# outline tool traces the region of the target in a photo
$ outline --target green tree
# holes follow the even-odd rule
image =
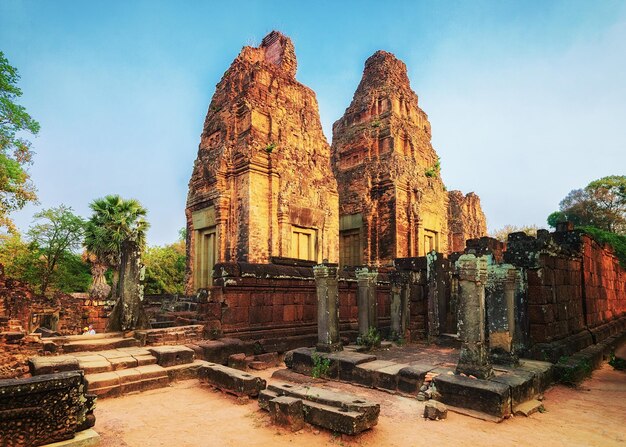
[[[183,294],[184,290],[185,268],[186,258],[184,241],[178,241],[170,245],[149,247],[146,251],[143,258],[145,266],[145,292],[148,294]]]
[[[0,236],[0,262],[4,267],[4,271],[7,276],[37,286],[40,284],[40,276],[41,262],[39,250],[34,245],[24,240],[18,232]]]
[[[2,52],[0,52],[0,226],[4,226],[11,232],[15,232],[15,225],[8,215],[13,211],[23,208],[26,203],[36,201],[36,192],[26,168],[32,163],[32,153],[30,141],[22,136],[26,134],[37,135],[40,128],[39,123],[32,118],[26,111],[24,107],[15,102],[23,93],[17,85],[20,77],[16,68],[11,66]]]
[[[585,188],[573,190],[561,201],[559,206],[560,210],[551,214],[548,218],[548,224],[554,228],[559,221],[569,220],[577,226],[589,226],[620,234],[626,234],[626,176],[608,176],[589,183]]]
[[[34,216],[36,224],[29,229],[28,235],[32,243],[40,250],[42,263],[41,271],[40,294],[45,295],[51,282],[56,274],[60,263],[70,254],[76,252],[82,245],[84,222],[82,218],[73,214],[71,207],[61,206],[41,211]]]
[[[91,290],[92,295],[101,298],[105,298],[110,289],[107,285],[105,275],[108,268],[113,269],[113,281],[114,293],[117,285],[118,269],[120,262],[122,243],[127,240],[133,240],[143,249],[145,245],[145,233],[149,225],[145,219],[148,211],[135,199],[126,200],[117,195],[109,195],[95,200],[89,205],[93,212],[85,227],[85,238],[84,243],[86,251],[86,257],[92,267],[93,284]]]

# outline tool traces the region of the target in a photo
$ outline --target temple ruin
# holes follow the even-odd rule
[[[462,250],[463,246],[448,242],[484,236],[486,232],[486,222],[477,196],[471,192],[467,199],[471,206],[460,205],[455,191],[450,201],[440,174],[439,158],[431,144],[431,126],[426,113],[418,106],[418,97],[411,88],[405,64],[390,53],[379,50],[366,61],[362,79],[346,112],[333,126],[332,162],[339,189],[340,223],[340,261],[342,265],[390,265],[394,258],[422,256],[434,250],[443,253]]]
[[[218,84],[208,111],[190,184],[187,203],[188,291],[211,285],[213,265],[220,262],[270,263],[273,258],[293,258],[316,262],[338,262],[338,197],[336,184],[330,168],[330,147],[323,135],[315,93],[295,79],[297,65],[293,44],[288,37],[274,31],[263,39],[259,48],[244,47]]]
[[[127,319],[112,329],[113,303],[84,295],[38,296],[28,285],[7,277],[0,265],[0,442],[2,446],[44,445],[58,440],[97,443],[95,401],[169,386],[173,382],[192,379],[238,397],[238,404],[254,398],[275,424],[297,431],[309,424],[334,434],[353,435],[375,428],[384,406],[368,398],[327,388],[318,378],[349,383],[426,401],[425,418],[444,418],[448,409],[493,421],[543,409],[543,392],[555,382],[577,384],[626,341],[626,271],[612,248],[568,223],[560,223],[553,233],[540,229],[535,237],[513,232],[505,243],[485,236],[486,224],[477,194],[446,190],[439,172],[439,159],[432,146],[430,124],[409,84],[406,66],[390,53],[379,51],[366,61],[363,78],[345,115],[334,124],[332,149],[323,136],[315,93],[295,79],[296,59],[291,39],[275,31],[264,37],[259,47],[244,47],[218,84],[207,114],[187,199],[187,295],[142,297],[140,252],[135,248],[120,280],[129,305],[140,307],[142,319]],[[77,335],[87,323],[97,328],[98,334]],[[257,375],[256,371],[271,368],[272,374]]]

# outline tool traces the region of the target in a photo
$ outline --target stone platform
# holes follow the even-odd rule
[[[482,380],[454,373],[459,350],[428,345],[411,345],[369,353],[357,352],[349,347],[345,351],[329,354],[316,352],[311,348],[300,348],[292,351],[286,360],[287,366],[297,373],[310,375],[316,363],[323,359],[329,360],[329,365],[323,377],[415,397],[423,393],[425,384],[429,385],[431,396],[461,412],[476,416],[482,414],[487,415],[486,419],[500,420],[512,414],[513,408],[520,404],[533,399],[547,388],[554,380],[552,364],[533,360],[521,360],[518,367],[495,367],[495,376],[488,380]]]

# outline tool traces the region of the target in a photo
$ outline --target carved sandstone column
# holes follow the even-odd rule
[[[370,271],[368,268],[356,269],[356,276],[358,284],[357,296],[358,314],[359,335],[363,336],[367,335],[371,327],[378,329],[378,311],[376,289],[376,280],[378,275],[377,271]]]
[[[317,350],[323,352],[331,352],[343,350],[339,335],[339,307],[338,284],[338,268],[337,264],[330,264],[324,263],[313,267],[316,286],[318,309],[317,315],[318,321],[318,339]]]
[[[459,361],[455,372],[474,376],[485,380],[494,374],[489,360],[488,349],[486,345],[486,327],[485,286],[487,278],[487,257],[477,257],[472,254],[465,254],[458,259],[456,265],[459,281],[458,324],[460,339],[462,343]]]
[[[517,271],[513,265],[507,264],[488,265],[488,276],[486,290],[486,300],[488,320],[489,344],[491,358],[495,363],[506,364],[516,364],[518,360],[513,350],[513,339],[515,331],[515,298]]]
[[[410,290],[409,277],[409,273],[396,270],[390,274],[391,292],[391,307],[390,311],[391,323],[391,332],[393,338],[407,338],[408,317],[409,313],[409,296]]]

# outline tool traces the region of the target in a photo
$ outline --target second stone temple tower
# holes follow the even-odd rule
[[[422,256],[431,251],[447,252],[448,236],[448,195],[440,176],[439,159],[431,144],[431,128],[426,114],[418,105],[418,97],[411,89],[405,64],[390,53],[379,50],[366,61],[362,79],[346,112],[333,126],[332,162],[339,189],[340,217],[340,256],[342,265],[385,265],[400,257]]]

